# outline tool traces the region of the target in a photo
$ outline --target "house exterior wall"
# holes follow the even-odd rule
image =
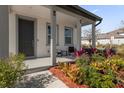
[[[8,6],[4,5],[1,5],[0,8],[0,58],[3,57],[7,57],[9,53],[9,46],[8,48],[9,42],[9,31],[8,24],[9,26],[8,22],[9,22],[8,18],[8,14],[9,10],[8,12]]]
[[[122,38],[118,39],[116,39],[112,40],[112,44],[115,44],[119,45],[124,44],[124,39]],[[104,44],[102,45],[106,44],[110,44],[110,39],[105,39],[101,40],[98,40],[96,41],[100,43],[98,44]]]
[[[110,44],[110,40],[108,39],[100,39],[102,40],[98,40],[96,41],[100,44],[106,45],[104,44]]]
[[[81,45],[89,45],[89,41],[87,40],[82,40],[81,43]]]
[[[110,40],[111,39],[100,39],[102,40],[97,40],[96,45],[99,44],[104,44],[102,45],[109,44],[111,43]],[[124,39],[122,38],[120,39],[116,39],[112,40],[112,43],[112,44],[116,44],[119,45],[124,44]],[[89,41],[87,40],[82,40],[81,43],[83,45],[89,45]]]
[[[36,52],[36,57],[43,57],[50,56],[49,50],[50,52],[50,46],[47,45],[46,38],[47,34],[46,36],[46,24],[49,23],[50,23],[50,19],[45,18],[35,17],[29,14],[28,15],[28,11],[25,10],[25,12],[27,12],[27,14],[22,12],[19,12],[13,11],[9,13],[9,53],[11,53],[16,54],[17,52],[17,48],[18,50],[17,46],[18,42],[17,37],[18,33],[17,35],[17,17],[16,19],[17,14],[20,15],[29,17],[36,18],[37,22],[36,28],[37,28],[37,35],[36,39],[37,39],[36,45],[37,43]],[[64,30],[65,26],[73,28],[73,45],[76,49],[77,45],[77,31],[75,27],[75,24],[77,23],[72,22],[72,18],[70,17],[71,18],[62,17],[58,16],[60,17],[57,17],[57,23],[59,26],[59,45],[57,45],[57,49],[66,50],[67,50],[68,46],[67,47],[64,43],[65,39],[64,41]]]

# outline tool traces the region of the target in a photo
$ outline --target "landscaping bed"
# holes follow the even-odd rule
[[[59,79],[63,81],[69,88],[91,88],[87,85],[80,85],[75,83],[68,77],[59,69],[58,70],[58,66],[54,67],[53,67],[49,69],[50,72]],[[122,84],[118,84],[114,87],[117,88],[124,88],[124,86]]]
[[[115,55],[111,57],[106,58],[98,54],[93,54],[93,55],[89,57],[88,55],[84,54],[79,57],[77,57],[76,61],[73,63],[63,62],[65,63],[58,63],[58,66],[57,66],[50,68],[50,72],[54,73],[52,74],[54,75],[64,82],[68,87],[73,88],[124,88],[124,60],[118,56],[116,55]]]
[[[53,67],[48,70],[55,76],[61,80],[70,88],[88,88],[88,86],[84,85],[79,85],[75,83],[71,80],[70,81],[69,77],[67,77],[59,68],[58,70],[58,66],[54,67]]]

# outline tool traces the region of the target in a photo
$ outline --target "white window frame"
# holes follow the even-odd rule
[[[73,45],[73,29],[74,28],[65,26],[64,30],[64,41],[65,45]],[[65,32],[66,30],[65,29],[70,29],[71,33],[71,36],[65,36]],[[66,39],[65,41],[66,37],[70,37],[71,39],[71,43],[66,43]]]

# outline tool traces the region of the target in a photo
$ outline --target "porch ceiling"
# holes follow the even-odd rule
[[[93,23],[97,21],[101,21],[103,19],[98,16],[84,9],[79,7],[80,6],[68,5],[56,5],[58,6],[54,6],[54,7],[55,10],[60,12],[61,13],[68,15],[75,18],[77,22],[77,18],[79,20],[81,20],[82,26],[88,25]],[[53,6],[43,6],[48,8],[50,9],[53,8]]]
[[[15,5],[11,6],[11,8],[12,12],[19,13],[17,14],[27,15],[38,18],[49,18],[50,14],[49,13],[49,9],[44,7],[41,8],[41,6],[35,5]]]
[[[17,13],[21,15],[25,15],[30,16],[36,18],[41,18],[48,19],[49,21],[50,17],[50,8],[46,6],[36,5],[12,5],[11,8],[11,12],[13,12]],[[77,16],[73,16],[73,14],[66,13],[69,11],[64,11],[60,10],[60,12],[58,9],[57,14],[57,22],[61,22],[59,21],[63,22],[61,21],[66,21],[70,19],[70,22],[75,23],[80,16],[79,15]],[[82,20],[82,24],[86,25],[84,24],[89,24],[93,22],[93,21],[87,18],[83,17],[81,17]]]
[[[50,20],[50,9],[46,7],[38,5],[15,5],[11,6],[11,11],[21,15],[25,15],[30,16],[36,18],[41,18]],[[72,22],[76,22],[76,18],[70,15],[68,15],[64,13],[57,11],[57,20],[58,22],[62,21],[60,22],[70,20]]]

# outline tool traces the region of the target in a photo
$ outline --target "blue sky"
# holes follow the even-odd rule
[[[107,5],[109,6],[105,5],[82,5],[81,7],[87,10],[88,10],[93,13],[103,18],[103,19],[102,23],[97,27],[101,29],[101,32],[109,32],[113,30],[117,29],[122,26],[121,21],[122,20],[124,20],[124,5],[120,6],[122,5]]]

